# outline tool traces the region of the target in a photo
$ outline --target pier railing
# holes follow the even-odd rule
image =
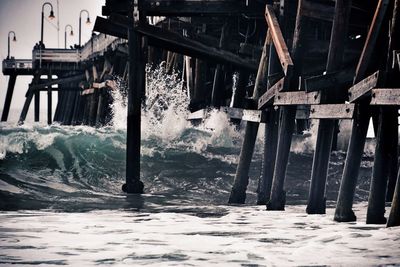
[[[52,48],[48,49],[34,49],[32,55],[32,60],[35,65],[38,61],[41,67],[41,62],[66,63],[75,63],[77,64],[83,61],[94,58],[94,57],[103,55],[109,49],[113,50],[120,44],[126,43],[126,40],[122,39],[116,37],[103,34],[98,35],[94,36],[80,49],[56,49]]]
[[[16,73],[17,72],[29,73],[31,72],[33,67],[32,64],[32,60],[30,59],[18,59],[10,58],[12,59],[7,59],[3,60],[2,64],[2,68],[3,74],[7,75],[12,72]]]

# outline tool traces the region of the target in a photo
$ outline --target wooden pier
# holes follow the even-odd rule
[[[356,221],[352,206],[369,120],[373,118],[376,137],[376,147],[368,207],[367,223],[385,223],[385,202],[392,202],[388,226],[400,226],[400,173],[398,169],[398,111],[400,104],[400,63],[399,0],[339,0],[333,1],[311,0],[212,0],[208,1],[186,0],[107,0],[103,10],[103,16],[96,19],[94,30],[99,33],[80,49],[34,49],[31,60],[9,59],[3,61],[3,73],[10,76],[2,121],[7,120],[15,82],[19,75],[33,76],[19,122],[23,123],[33,98],[35,106],[35,120],[39,120],[39,93],[46,90],[49,101],[54,90],[58,92],[58,102],[54,117],[51,113],[51,101],[48,102],[48,123],[56,122],[66,125],[78,125],[103,126],[110,120],[110,90],[117,90],[114,77],[119,76],[128,84],[127,148],[126,183],[122,189],[128,193],[142,193],[145,188],[140,178],[140,155],[141,107],[145,94],[145,63],[158,64],[165,60],[168,69],[179,68],[182,72],[190,98],[190,120],[202,120],[211,108],[217,108],[229,115],[233,122],[246,121],[245,133],[229,204],[245,204],[251,162],[259,127],[265,127],[263,164],[258,189],[258,204],[266,205],[268,210],[284,210],[286,201],[285,180],[293,134],[300,134],[310,126],[310,119],[317,123],[316,144],[313,160],[307,214],[324,214],[326,207],[326,184],[331,151],[336,148],[339,120],[351,120],[352,127],[334,219],[340,222]],[[238,76],[235,89],[232,83],[233,72]]]

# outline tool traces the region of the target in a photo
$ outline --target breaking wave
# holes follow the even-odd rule
[[[112,92],[114,102],[112,106],[113,118],[109,125],[101,128],[95,128],[84,126],[45,126],[32,123],[18,126],[8,123],[0,124],[0,209],[30,209],[47,208],[73,210],[124,207],[126,198],[121,191],[121,186],[124,182],[126,150],[126,100],[123,83],[119,81],[121,90]],[[177,73],[167,74],[162,65],[153,70],[148,67],[146,100],[142,114],[141,178],[145,185],[145,192],[151,203],[173,203],[226,204],[232,186],[244,131],[231,124],[227,115],[218,111],[211,111],[200,126],[193,126],[187,119],[188,96]],[[288,200],[298,201],[306,199],[309,183],[312,155],[309,150],[299,153],[301,143],[291,155],[287,181]],[[248,202],[255,203],[257,183],[261,171],[262,145],[258,142],[251,167]],[[339,153],[332,156],[334,164],[330,168],[329,184],[328,199],[335,199],[344,158],[343,154]],[[362,189],[369,185],[365,182],[358,191],[358,199],[365,199]],[[310,140],[302,142],[309,146]],[[365,174],[371,170],[367,165]]]

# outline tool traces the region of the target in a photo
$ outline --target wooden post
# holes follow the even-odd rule
[[[352,209],[354,195],[358,177],[359,169],[361,163],[363,150],[365,143],[369,122],[371,115],[371,110],[367,102],[361,101],[356,108],[357,112],[353,121],[349,145],[347,150],[347,154],[336,207],[334,218],[335,221],[344,222],[355,221],[356,217]],[[362,53],[359,60],[354,80],[354,84],[360,82],[367,74],[366,70],[371,64],[371,57],[381,30],[382,25],[386,12],[389,0],[379,0],[364,46]]]
[[[74,109],[72,117],[71,125],[75,125],[79,124],[79,114],[81,111],[81,102],[82,96],[80,95],[80,91],[77,91],[75,100]]]
[[[396,186],[395,189],[394,196],[392,202],[391,208],[388,221],[387,223],[387,227],[400,226],[400,170],[398,173]]]
[[[393,162],[397,165],[398,133],[398,107],[386,107],[380,107],[378,132],[376,142],[375,154],[372,179],[371,182],[370,193],[368,202],[367,219],[366,223],[377,224],[382,223],[386,223],[385,212],[385,207],[386,193],[388,177],[393,168]],[[388,55],[386,65],[387,76],[386,86],[390,86],[398,87],[399,84],[398,79],[399,73],[397,69],[392,69],[392,50],[396,49],[400,49],[400,42],[398,37],[400,33],[399,22],[399,0],[396,0],[393,10],[389,37]]]
[[[90,96],[90,102],[89,117],[88,121],[90,126],[95,126],[96,122],[97,112],[98,108],[99,90],[97,89],[95,89],[93,93]]]
[[[308,214],[325,214],[326,204],[325,192],[326,188],[326,183],[328,172],[328,168],[335,128],[336,120],[320,119],[318,127],[318,132],[312,167],[311,180],[307,210],[306,208]],[[344,52],[344,48],[348,29],[352,0],[337,0],[336,3],[329,50],[326,71],[329,73],[340,70],[342,63]],[[322,93],[322,100],[324,104],[341,102],[344,97],[343,92],[338,91],[340,88],[335,88]]]
[[[278,131],[278,112],[273,106],[268,109],[268,119],[264,126],[265,127],[263,159],[261,173],[258,185],[257,192],[257,205],[266,205],[270,199],[271,189],[275,162],[276,154]],[[262,70],[260,67],[260,70],[265,73],[261,77],[268,77],[278,72],[280,65],[277,59],[277,55],[275,50],[273,46],[269,45],[264,45],[263,49],[270,49],[269,50],[269,60],[268,65],[264,65]],[[262,87],[266,88],[270,88],[272,84],[267,79],[262,82],[267,82],[267,84],[262,83]],[[264,50],[263,51],[264,56]]]
[[[286,193],[284,190],[284,184],[289,155],[290,151],[291,141],[294,130],[296,110],[296,106],[280,106],[278,137],[274,170],[270,199],[267,205],[267,210],[284,210],[286,199]],[[289,65],[282,65],[283,68],[286,75],[285,82],[285,89],[286,91],[289,84],[291,88],[297,88],[298,76],[301,72],[301,67],[297,67],[297,63],[302,61],[302,43],[304,32],[302,25],[303,16],[302,15],[302,0],[299,0],[297,10],[296,21],[296,25],[293,38],[292,51],[292,55],[294,63],[294,71],[293,76],[289,71]],[[282,48],[277,49],[277,54],[283,64],[281,58],[289,57]],[[269,15],[270,24],[277,24],[279,23],[270,16]],[[283,39],[279,43],[281,47],[285,44],[283,38],[275,38],[278,39]]]
[[[96,127],[99,127],[103,125],[104,123],[104,99],[105,101],[104,94],[106,93],[103,91],[107,89],[102,88],[104,89],[97,89],[99,90],[98,97],[98,103],[97,110],[96,119],[95,123]]]
[[[222,101],[223,93],[225,89],[224,72],[223,67],[221,64],[217,64],[214,75],[213,87],[211,97],[211,105],[218,108],[222,105]],[[227,46],[229,38],[227,38],[227,35],[228,37],[232,22],[231,20],[226,20],[222,28],[221,33],[219,45],[220,48],[224,48]]]
[[[34,120],[35,122],[39,122],[40,118],[40,90],[36,90],[36,92],[34,94]]]
[[[122,190],[127,193],[143,193],[143,188],[144,186],[140,179],[140,163],[141,133],[141,99],[143,88],[145,85],[144,75],[145,71],[145,64],[143,56],[142,37],[135,32],[132,25],[128,30],[129,60],[129,78],[128,101],[127,133],[127,146],[126,169],[126,183],[122,186]]]
[[[48,125],[51,125],[52,123],[52,85],[50,85],[48,86],[47,97],[47,121]],[[49,83],[50,82],[52,81],[52,72],[50,68],[48,76]]]
[[[196,110],[204,106],[205,104],[206,95],[205,84],[205,78],[207,67],[206,62],[203,61],[199,59],[195,59],[195,65],[194,86],[194,95],[192,100],[191,98],[191,100],[190,106]]]
[[[376,140],[376,146],[372,178],[371,182],[369,200],[368,198],[367,224],[382,224],[386,223],[386,218],[384,217],[387,182],[389,168],[386,164],[390,161],[391,154],[390,153],[392,144],[391,140],[386,139],[390,134],[394,124],[397,131],[397,108],[389,107],[381,107],[380,112],[378,134]],[[397,148],[397,141],[396,146]]]
[[[245,71],[240,71],[238,75],[237,86],[236,84],[236,89],[233,95],[232,94],[233,99],[232,103],[232,107],[243,108],[244,103],[246,95],[246,86],[248,83],[249,76],[249,72]]]
[[[235,178],[232,190],[229,199],[229,203],[241,204],[245,203],[247,186],[249,178],[248,175],[255,144],[259,125],[259,123],[249,121],[246,123],[245,134],[239,158],[239,162],[236,171]],[[253,94],[253,99],[257,99],[264,89],[266,84],[268,64],[269,52],[269,34],[267,34],[264,47],[262,56],[259,65],[259,69],[257,75],[254,89]]]
[[[72,125],[72,120],[73,114],[75,107],[76,99],[78,96],[76,91],[70,91],[68,106],[68,109],[65,115],[64,125]]]
[[[32,90],[28,89],[27,96],[26,94],[26,99],[24,103],[23,109],[22,109],[18,123],[20,125],[22,125],[24,122],[26,118],[34,93]],[[40,78],[40,73],[35,73],[31,83],[32,85],[37,83],[37,82]]]
[[[400,84],[398,77],[400,73],[400,68],[395,68],[395,64],[392,63],[397,61],[394,55],[394,50],[400,50],[400,41],[398,37],[400,30],[400,1],[396,0],[394,4],[393,13],[391,24],[391,33],[389,36],[390,39],[389,44],[386,68],[390,74],[388,78],[388,83],[391,87],[395,88],[399,88]],[[387,193],[386,197],[386,201],[388,202],[392,201],[396,184],[398,169],[398,153],[397,149],[398,131],[398,127],[394,127],[397,129],[393,129],[391,133],[392,136],[388,136],[389,140],[393,140],[392,151],[389,153],[392,155],[391,160],[389,164],[389,176]]]
[[[8,86],[6,95],[5,102],[1,119],[1,121],[7,121],[11,103],[14,89],[16,81],[17,75],[18,74],[11,74],[8,82]]]

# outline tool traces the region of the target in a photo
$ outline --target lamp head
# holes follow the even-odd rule
[[[71,37],[72,36],[74,35],[73,30],[70,31],[70,32]]]
[[[17,40],[15,35],[14,34],[13,41],[14,42],[18,41]]]
[[[55,18],[55,16],[53,10],[50,11],[49,19],[51,19],[51,20]]]
[[[91,24],[90,17],[87,17],[86,24],[89,24],[87,25]]]

